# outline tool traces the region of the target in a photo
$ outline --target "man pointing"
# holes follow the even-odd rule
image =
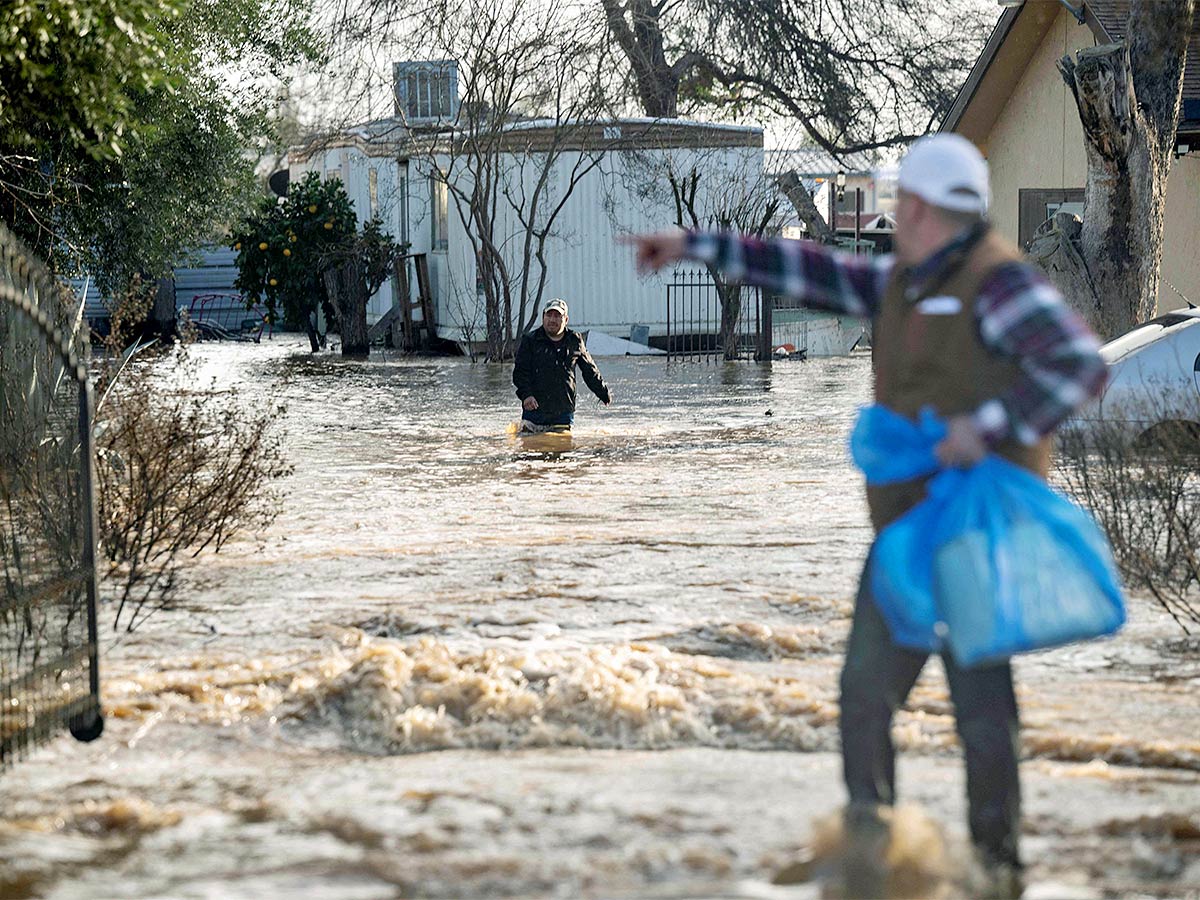
[[[948,434],[935,450],[943,466],[971,466],[991,451],[1045,477],[1051,433],[1073,410],[1100,392],[1107,374],[1095,338],[1048,281],[986,223],[988,191],[988,166],[973,144],[958,135],[941,134],[916,141],[899,169],[894,254],[871,258],[849,255],[812,242],[752,239],[728,234],[671,231],[634,238],[639,269],[652,272],[685,258],[716,265],[732,280],[762,286],[816,309],[872,319],[875,401],[911,418],[927,405],[948,422]],[[878,807],[895,803],[894,751],[890,731],[893,714],[905,701],[926,660],[926,655],[895,644],[871,595],[866,570],[860,584],[840,682],[843,767],[850,802],[846,822],[852,836],[879,830]],[[1018,714],[1009,662],[964,669],[942,654],[966,762],[970,834],[1000,896],[1020,896],[1018,742]],[[866,490],[871,520],[877,532],[924,499],[926,478]],[[847,889],[853,894],[871,894],[871,886],[847,869]]]

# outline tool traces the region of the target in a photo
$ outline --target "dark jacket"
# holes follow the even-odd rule
[[[523,417],[538,424],[568,424],[572,421],[576,403],[575,367],[578,366],[589,389],[606,404],[611,398],[610,392],[586,348],[582,335],[569,329],[558,342],[550,339],[542,326],[524,336],[517,350],[513,372],[513,380],[518,397],[523,401],[532,395],[539,405],[537,410],[523,412]]]

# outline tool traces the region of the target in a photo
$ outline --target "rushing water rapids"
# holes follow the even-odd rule
[[[289,462],[284,509],[268,533],[199,558],[179,609],[157,615],[131,637],[106,639],[103,676],[109,731],[93,746],[61,740],[0,778],[0,897],[812,896],[813,887],[773,888],[769,881],[812,840],[813,823],[842,803],[837,754],[836,677],[858,570],[870,537],[859,481],[844,455],[845,432],[870,390],[867,357],[797,363],[670,365],[652,358],[599,360],[616,398],[608,410],[582,397],[575,436],[565,448],[522,444],[507,433],[517,411],[507,368],[382,356],[363,363],[307,354],[293,339],[257,345],[200,345],[205,377],[242,388],[242,402],[281,401]],[[1028,657],[1016,666],[1025,729],[1026,851],[1034,880],[1055,896],[1200,896],[1200,643],[1186,638],[1149,601],[1133,599],[1129,627],[1115,639]],[[962,831],[962,777],[944,679],[932,662],[897,722],[901,792],[956,834]]]

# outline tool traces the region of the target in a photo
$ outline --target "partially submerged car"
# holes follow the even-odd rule
[[[1090,443],[1096,440],[1115,441],[1125,447],[1149,447],[1169,441],[1173,444],[1183,443],[1200,449],[1200,309],[1188,308],[1166,313],[1137,326],[1125,334],[1105,344],[1099,351],[1109,367],[1109,382],[1100,398],[1084,408],[1065,425],[1065,437],[1081,436]]]

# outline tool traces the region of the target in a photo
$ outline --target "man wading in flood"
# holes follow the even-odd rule
[[[512,378],[522,405],[521,433],[538,433],[569,430],[573,421],[576,403],[575,367],[578,366],[588,387],[607,407],[611,402],[611,391],[602,378],[579,333],[567,328],[568,316],[567,304],[562,299],[551,299],[544,309],[542,326],[524,336],[517,350]]]
[[[736,235],[673,231],[634,238],[639,269],[652,272],[685,258],[720,266],[731,280],[762,286],[818,309],[872,319],[876,401],[912,418],[929,405],[948,423],[948,434],[935,450],[943,466],[971,467],[990,450],[1046,477],[1050,434],[1073,410],[1100,392],[1107,375],[1096,340],[1048,281],[987,225],[984,217],[989,192],[987,165],[972,143],[957,135],[935,135],[916,142],[899,169],[894,254],[872,258],[847,255],[812,242],[750,239]],[[878,845],[886,834],[878,808],[895,802],[894,752],[889,729],[895,710],[903,704],[926,660],[925,654],[896,646],[870,594],[866,570],[860,583],[840,684],[842,754],[849,801],[845,821],[850,848]],[[970,832],[998,896],[1020,896],[1018,716],[1009,663],[961,669],[946,652],[942,655],[966,760]],[[923,499],[926,479],[867,489],[868,506],[876,533]],[[876,896],[880,886],[863,857],[852,852],[846,862],[847,892]]]

